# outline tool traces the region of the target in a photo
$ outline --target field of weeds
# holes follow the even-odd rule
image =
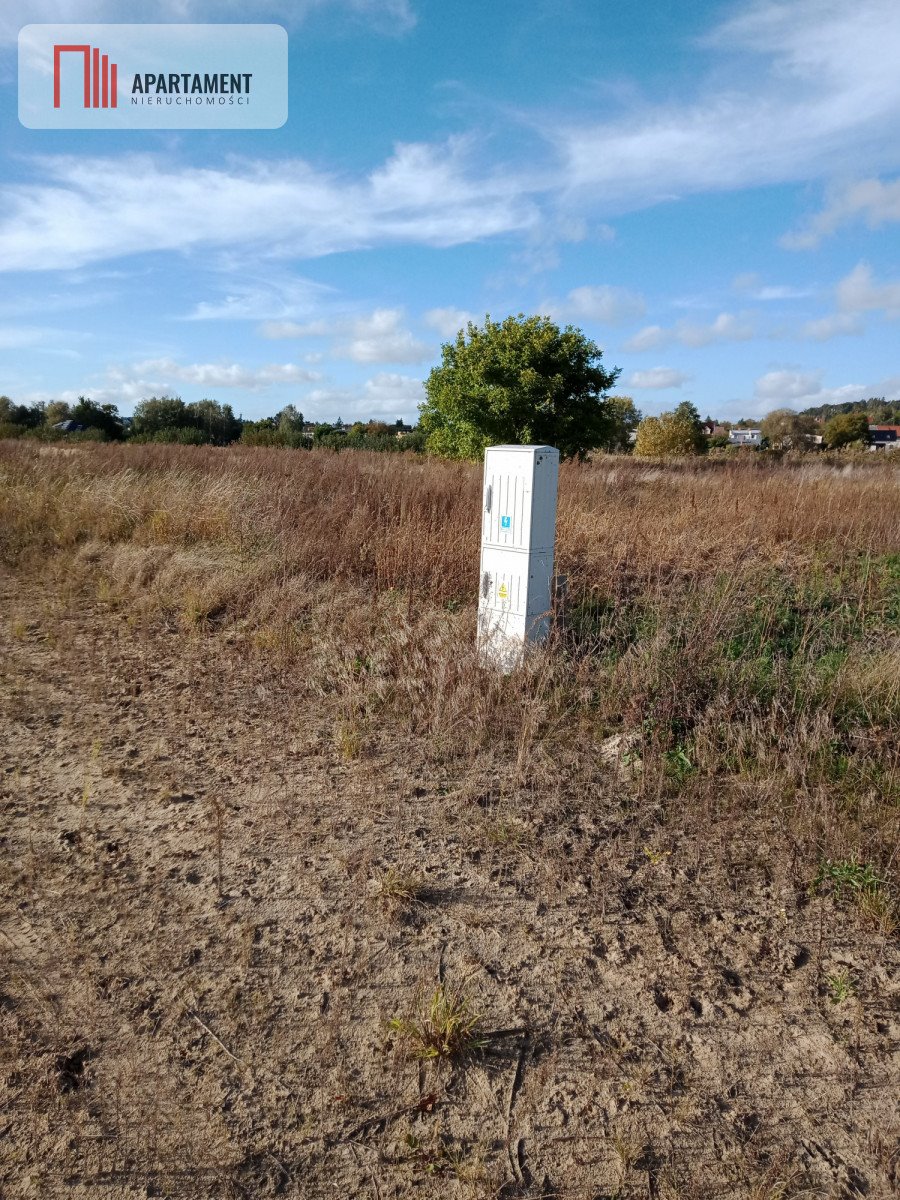
[[[641,1197],[890,1197],[898,1189],[900,721],[900,470],[890,462],[776,464],[707,462],[661,467],[615,457],[561,469],[557,569],[568,578],[549,645],[508,679],[478,669],[474,651],[480,496],[478,467],[396,456],[160,446],[59,448],[0,442],[4,758],[0,873],[0,1024],[3,1048],[0,1185],[14,1195]]]

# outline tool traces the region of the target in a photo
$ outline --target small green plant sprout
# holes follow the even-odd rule
[[[844,968],[827,977],[825,981],[828,987],[831,1004],[838,1005],[856,995],[856,987],[848,969]]]
[[[414,872],[405,872],[394,867],[389,867],[378,880],[377,895],[380,897],[385,908],[407,908],[422,901],[425,891],[424,877]]]
[[[495,847],[514,849],[521,849],[529,839],[530,830],[517,819],[505,820],[497,818],[485,821],[483,828],[484,836],[487,843]]]
[[[643,853],[651,865],[656,866],[669,856],[671,852],[658,850],[646,844],[642,848]]]
[[[857,897],[863,894],[877,893],[884,885],[884,881],[876,875],[870,865],[857,862],[852,858],[848,860],[836,860],[826,859],[820,866],[813,884],[814,888],[824,884],[831,884],[836,899],[840,898],[846,891]]]
[[[666,752],[664,758],[666,775],[679,787],[696,772],[696,767],[684,746],[680,745]]]
[[[392,1018],[389,1028],[402,1039],[409,1053],[419,1060],[446,1060],[463,1058],[486,1045],[482,1032],[482,1019],[474,1009],[470,997],[460,990],[448,988],[443,983],[438,985],[430,997],[422,995],[416,1005],[416,1011],[410,1016]]]

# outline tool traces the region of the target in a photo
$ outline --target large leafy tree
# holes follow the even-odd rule
[[[181,398],[166,396],[158,397],[154,396],[141,401],[135,406],[132,424],[133,433],[138,436],[152,437],[166,430],[190,424],[186,406]]]
[[[699,453],[697,428],[688,414],[667,412],[658,417],[650,416],[641,421],[637,429],[634,453],[640,457],[687,457]]]
[[[116,405],[109,403],[99,404],[84,396],[79,396],[78,401],[71,409],[71,419],[86,428],[99,431],[105,439],[118,440],[124,437],[124,428]]]
[[[836,449],[855,442],[867,442],[869,433],[868,417],[865,411],[859,411],[838,415],[827,421],[823,433],[825,443],[829,449]]]
[[[635,434],[642,418],[640,412],[637,408],[632,397],[625,395],[612,395],[606,398],[609,420],[608,431],[601,448],[610,452],[631,452],[633,442],[632,435]]]
[[[814,417],[785,408],[771,411],[761,422],[761,431],[771,447],[785,450],[806,451],[812,449],[814,445],[812,438],[816,430]]]
[[[197,430],[203,435],[202,440],[220,445],[228,444],[240,436],[242,423],[234,414],[230,405],[220,403],[211,399],[205,398],[186,406],[186,418],[185,424]]]
[[[426,383],[426,400],[420,407],[420,423],[430,452],[458,458],[481,458],[486,447],[493,444],[549,444],[558,448],[562,457],[585,457],[589,451],[602,445],[610,432],[611,420],[605,397],[620,372],[600,367],[602,351],[579,330],[568,325],[563,331],[548,317],[517,315],[495,323],[488,316],[482,328],[471,322],[453,341],[443,344],[441,365],[432,370]]]

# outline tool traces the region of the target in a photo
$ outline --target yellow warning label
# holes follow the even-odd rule
[[[506,583],[501,583],[498,590],[498,596],[502,599],[508,598],[508,589]]]

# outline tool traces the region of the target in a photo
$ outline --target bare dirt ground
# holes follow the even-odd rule
[[[739,791],[708,799],[687,822],[640,805],[608,771],[536,793],[510,787],[502,769],[456,777],[427,766],[415,737],[355,758],[340,750],[331,719],[295,697],[291,679],[221,635],[176,633],[160,620],[131,621],[77,592],[6,574],[0,578],[0,717],[3,739],[0,845],[0,1192],[5,1197],[465,1197],[893,1197],[900,1191],[900,953],[896,944],[797,870],[787,830],[744,805]],[[459,1060],[419,1062],[392,1024],[440,984],[464,989],[481,1018],[480,1046]],[[413,900],[391,895],[391,879],[420,875]]]

